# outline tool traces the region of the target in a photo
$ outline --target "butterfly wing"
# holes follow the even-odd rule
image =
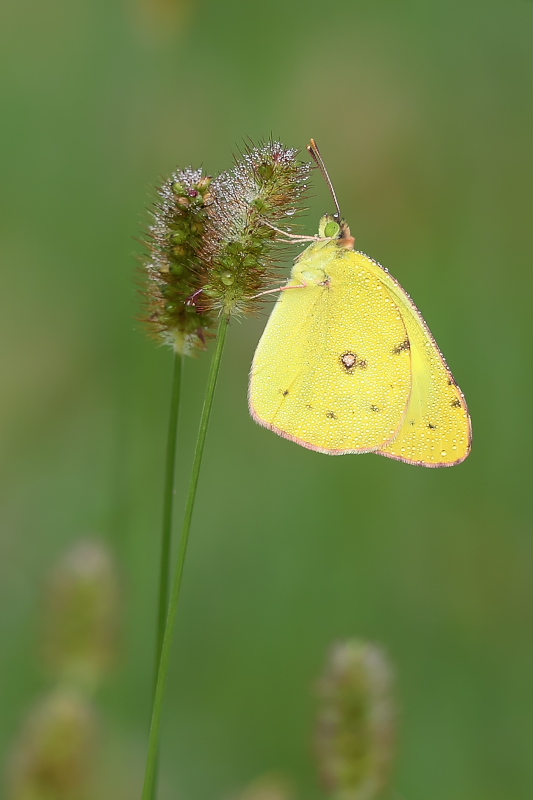
[[[354,252],[331,244],[329,262],[326,253],[322,253],[327,279],[322,286],[313,282],[303,287],[298,279],[291,280],[276,303],[259,344],[252,364],[249,397],[250,412],[258,423],[307,448],[330,454],[369,452],[383,448],[395,439],[402,428],[410,397],[411,379],[411,351],[401,346],[407,341],[408,332],[397,304],[384,288],[381,277],[370,270],[364,259],[354,264]],[[305,266],[305,252],[299,264],[300,274]]]
[[[412,387],[410,400],[401,430],[395,440],[377,450],[381,455],[414,464],[430,467],[451,466],[459,463],[467,457],[471,448],[471,424],[465,400],[428,327],[414,303],[398,282],[378,263],[360,253],[354,253],[358,262],[362,260],[375,277],[381,280],[392,300],[400,309],[407,332],[408,342],[411,353]]]

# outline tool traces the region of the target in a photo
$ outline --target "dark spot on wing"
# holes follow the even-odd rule
[[[370,406],[370,410],[374,412],[380,412],[381,409],[377,406],[373,404]]]
[[[355,366],[357,361],[357,357],[355,353],[347,351],[340,355],[340,359],[341,363],[346,370],[351,370]]]
[[[431,423],[429,423],[428,426],[429,429],[435,430],[437,427],[437,426]]]
[[[282,391],[282,395],[285,397],[289,395],[289,391],[286,389]]]
[[[412,426],[416,425],[415,424],[415,420],[410,420],[409,424]]]
[[[346,373],[353,374],[355,368],[364,369],[368,366],[366,360],[360,359],[358,355],[352,351],[346,351],[339,356],[339,362]]]
[[[410,349],[410,343],[408,339],[406,339],[392,349],[392,353],[398,355],[405,351],[409,351]]]
[[[461,407],[461,403],[459,399],[457,398],[455,398],[451,403],[451,407],[456,407],[454,408]]]
[[[332,411],[327,411],[326,413],[326,417],[330,419],[337,419],[337,418],[336,414]]]
[[[312,405],[308,404],[306,404],[306,408],[311,409],[313,408]]]

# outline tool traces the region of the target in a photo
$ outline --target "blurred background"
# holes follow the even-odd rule
[[[358,247],[391,269],[421,309],[469,402],[474,428],[474,452],[462,466],[431,471],[372,456],[332,458],[305,450],[253,424],[246,409],[247,374],[266,316],[233,323],[217,392],[188,555],[163,731],[162,797],[198,800],[232,797],[257,776],[278,770],[292,778],[296,797],[321,798],[312,756],[313,686],[331,641],[353,635],[382,643],[396,667],[402,727],[394,785],[404,800],[524,800],[533,796],[533,548],[530,477],[532,372],[531,349],[533,130],[533,4],[530,0],[433,2],[274,0],[260,4],[210,0],[22,0],[2,6],[0,28],[2,73],[1,328],[0,693],[0,750],[5,761],[25,715],[47,687],[38,644],[43,585],[50,570],[75,541],[94,534],[111,549],[120,574],[122,626],[116,670],[98,693],[97,704],[105,724],[107,769],[125,774],[128,789],[112,797],[139,797],[149,716],[163,460],[170,379],[170,353],[147,339],[138,316],[138,242],[157,181],[178,166],[202,166],[213,175],[226,169],[245,138],[275,137],[302,150],[312,135],[319,143]],[[208,355],[186,362],[178,501],[181,509],[209,360]],[[316,172],[306,232],[314,233],[320,213],[333,210],[325,187]]]

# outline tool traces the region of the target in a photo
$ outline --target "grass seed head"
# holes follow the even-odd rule
[[[50,575],[45,592],[42,646],[43,655],[49,673],[60,682],[75,686],[84,691],[93,691],[107,674],[116,657],[119,608],[119,593],[117,573],[111,554],[103,542],[93,539],[86,539],[77,543],[67,551]]]
[[[239,155],[233,168],[214,179],[195,169],[177,170],[159,189],[147,241],[149,252],[146,264],[148,321],[157,338],[182,353],[190,354],[197,349],[204,349],[206,341],[216,327],[218,315],[254,312],[259,302],[257,295],[269,288],[277,276],[276,241],[281,235],[272,226],[277,227],[288,218],[292,220],[299,210],[309,177],[309,164],[297,161],[297,151],[272,140],[256,147],[252,145]]]
[[[202,291],[206,281],[205,265],[201,253],[203,249],[209,207],[212,198],[210,188],[212,179],[200,170],[188,169],[175,171],[158,189],[158,198],[153,209],[153,222],[149,229],[146,243],[149,250],[146,266],[148,281],[146,290],[148,310],[147,320],[156,337],[181,353],[190,354],[196,349],[204,349],[209,330],[215,326],[216,317],[202,300]]]
[[[278,226],[286,218],[295,218],[307,186],[310,165],[297,161],[297,150],[287,148],[279,142],[269,141],[256,147],[251,145],[237,160],[234,167],[214,180],[211,186],[212,201],[208,213],[208,228],[203,251],[208,277],[204,292],[211,306],[229,315],[240,312],[252,313],[258,305],[257,295],[269,287],[278,274],[274,245],[280,234],[270,226]]]
[[[8,765],[7,800],[87,800],[89,794],[87,787],[89,782],[97,733],[96,717],[92,707],[83,696],[69,689],[59,688],[45,697],[33,707],[25,721],[19,736],[13,747]]]
[[[349,640],[337,644],[331,649],[324,673],[319,684],[320,705],[316,735],[316,750],[321,776],[330,795],[337,800],[375,800],[387,785],[394,748],[395,709],[392,697],[392,671],[382,649],[370,643]]]

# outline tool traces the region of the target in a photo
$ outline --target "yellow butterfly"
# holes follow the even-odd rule
[[[308,148],[326,178],[336,204],[337,214],[321,218],[318,236],[295,261],[290,278],[277,301],[258,346],[252,364],[249,393],[249,409],[256,422],[304,447],[331,455],[372,452],[412,464],[430,467],[452,466],[465,460],[471,449],[471,426],[466,402],[422,316],[402,286],[377,262],[355,249],[348,225],[342,220],[335,193],[314,140]]]

